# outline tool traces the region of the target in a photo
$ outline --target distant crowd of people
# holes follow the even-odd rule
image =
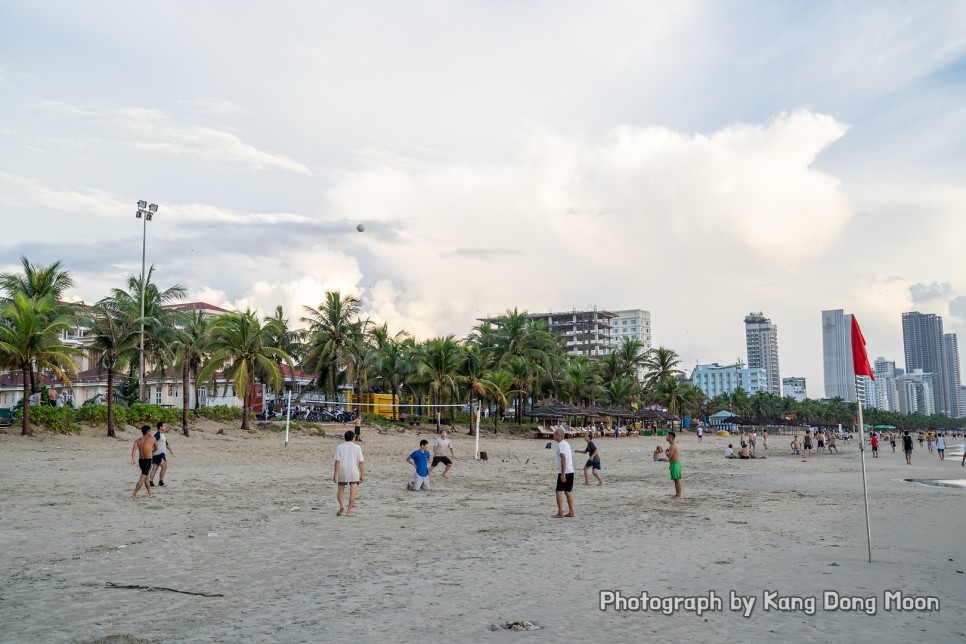
[[[743,431],[740,435],[739,451],[736,453],[734,449],[733,444],[729,444],[724,454],[725,458],[732,459],[763,459],[767,457],[757,453],[757,448],[759,440],[757,432],[753,430],[747,433]],[[768,450],[769,444],[769,438],[767,430],[763,430],[761,436],[761,442],[764,450]]]

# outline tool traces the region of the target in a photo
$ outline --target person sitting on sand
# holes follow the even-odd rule
[[[654,462],[667,461],[663,457],[663,449],[659,444],[655,449],[652,455]]]
[[[725,451],[724,456],[724,457],[728,459],[732,459],[736,458],[734,454],[734,452],[732,444],[729,444]]]
[[[797,435],[795,435],[790,445],[793,455],[801,455],[801,444],[798,439]]]
[[[752,458],[751,450],[747,443],[743,442],[741,444],[741,449],[739,455],[739,459],[748,459]]]

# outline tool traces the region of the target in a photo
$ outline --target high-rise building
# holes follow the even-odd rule
[[[803,377],[787,377],[782,379],[783,391],[783,396],[789,396],[800,402],[807,398],[806,379]]]
[[[621,343],[623,338],[629,338],[639,341],[646,352],[652,349],[650,312],[643,310],[637,309],[635,310],[624,310],[612,311],[616,316],[611,322],[611,336],[612,346],[616,349]],[[637,380],[644,380],[644,367],[637,367]]]
[[[898,411],[898,395],[896,379],[896,371],[895,362],[887,360],[883,357],[876,357],[873,368],[878,399],[878,408],[887,411]]]
[[[963,398],[961,375],[961,366],[956,333],[946,333],[943,336],[944,350],[945,384],[949,405],[948,412],[951,417],[956,418],[966,416],[966,405]]]
[[[943,322],[940,316],[933,314],[925,314],[915,311],[902,314],[902,322],[906,374],[919,370],[924,374],[933,374],[932,387],[934,398],[932,406],[936,413],[948,414],[950,410],[946,384],[945,347],[943,339]]]
[[[766,391],[781,396],[781,386],[782,382],[780,377],[777,332],[777,326],[764,316],[762,312],[751,313],[744,318],[746,337],[748,368],[763,368],[766,372]]]
[[[592,359],[610,354],[612,347],[612,322],[616,316],[612,311],[592,309],[594,310],[551,313],[526,314],[530,322],[539,320],[545,322],[551,331],[557,334],[567,354],[574,356],[586,356]],[[483,320],[498,326],[501,318],[494,317]]]
[[[846,315],[842,309],[822,311],[824,385],[826,398],[838,397],[849,402],[857,399],[851,345],[851,315]]]
[[[731,393],[740,388],[750,395],[762,391],[767,391],[766,373],[764,369],[745,367],[744,363],[740,361],[730,365],[721,365],[717,363],[703,364],[696,364],[690,379],[709,399],[721,394]]]
[[[908,414],[930,415],[936,413],[934,405],[935,397],[934,385],[937,378],[931,373],[924,373],[920,368],[896,377],[898,395],[897,400],[899,413]]]

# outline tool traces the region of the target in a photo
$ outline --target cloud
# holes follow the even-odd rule
[[[523,144],[515,162],[500,164],[427,163],[395,155],[366,153],[361,170],[340,174],[326,197],[335,215],[346,218],[353,212],[373,213],[366,231],[380,232],[380,212],[387,222],[406,222],[399,242],[367,238],[373,254],[386,259],[384,274],[414,302],[446,302],[430,323],[435,329],[465,328],[468,320],[515,305],[535,309],[568,308],[592,301],[609,307],[636,306],[658,296],[659,288],[630,288],[637,276],[674,269],[676,281],[686,286],[751,267],[766,274],[770,265],[795,268],[822,254],[841,232],[854,213],[836,178],[813,167],[817,156],[845,134],[847,127],[828,116],[803,110],[779,115],[766,124],[736,124],[708,134],[688,134],[661,127],[618,127],[598,141],[588,141],[543,130],[535,131]],[[714,263],[713,272],[676,270],[691,261]],[[439,253],[446,253],[454,259],[441,272]],[[659,295],[678,301],[672,292]],[[542,288],[565,283],[565,288]]]
[[[929,284],[918,283],[909,286],[909,291],[911,295],[913,303],[917,305],[938,299],[948,297],[952,291],[952,287],[950,283],[946,282],[941,283],[937,282],[933,282]]]
[[[126,147],[178,156],[192,156],[245,167],[252,170],[279,169],[301,174],[313,174],[308,166],[282,155],[261,150],[243,141],[236,133],[220,128],[184,122],[170,116],[160,109],[113,103],[98,103],[84,106],[57,101],[43,100],[30,106],[67,118],[80,118],[86,120],[92,132],[89,136],[95,140],[99,137],[102,141]]]
[[[949,302],[949,310],[951,315],[959,318],[966,319],[966,296],[959,296]]]
[[[202,97],[195,99],[189,99],[177,101],[178,104],[183,105],[199,113],[214,115],[251,114],[249,110],[231,101],[225,99],[214,97]]]

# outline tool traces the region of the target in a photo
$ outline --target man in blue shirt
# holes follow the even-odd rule
[[[424,439],[419,442],[419,449],[411,453],[406,460],[415,467],[415,472],[413,481],[407,484],[407,489],[415,491],[424,490],[430,490],[429,477],[429,460],[431,455],[428,449],[428,441]]]

